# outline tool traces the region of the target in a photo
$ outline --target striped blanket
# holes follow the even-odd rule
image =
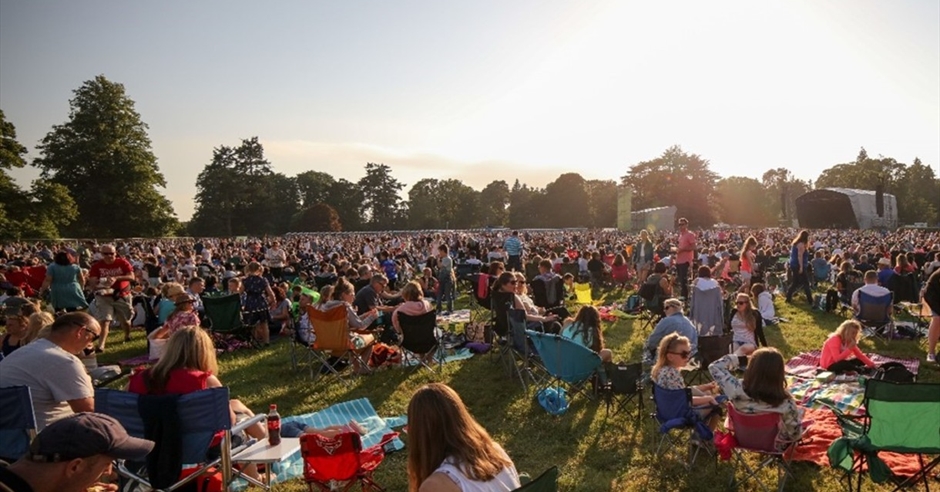
[[[800,354],[790,359],[786,364],[786,372],[792,375],[811,378],[815,376],[820,367],[821,351],[816,350]],[[894,358],[877,354],[866,354],[873,362],[879,365],[889,362],[896,362],[900,363],[912,373],[916,375],[918,373],[919,363],[919,359],[902,359]]]

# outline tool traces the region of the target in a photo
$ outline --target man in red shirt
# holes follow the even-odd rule
[[[133,268],[127,260],[116,256],[116,251],[113,245],[102,245],[99,250],[102,258],[90,266],[88,284],[95,294],[96,316],[101,325],[102,333],[96,351],[100,352],[104,351],[107,338],[112,320],[117,319],[125,334],[125,342],[130,340],[132,312],[132,305],[130,283],[135,279]]]
[[[676,264],[677,281],[680,287],[682,297],[688,301],[689,296],[689,274],[696,246],[696,235],[688,230],[688,221],[685,217],[678,220],[679,230]]]

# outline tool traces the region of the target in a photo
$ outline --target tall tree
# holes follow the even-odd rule
[[[804,194],[812,189],[811,184],[797,179],[788,168],[777,168],[766,171],[762,176],[761,183],[765,190],[767,196],[762,202],[766,203],[771,216],[783,221],[788,225],[796,218],[796,198]]]
[[[70,224],[76,218],[75,203],[64,186],[41,179],[33,181],[30,191],[23,191],[6,172],[10,169],[24,167],[27,149],[17,141],[16,130],[12,122],[7,121],[2,110],[0,110],[0,238],[9,239],[36,238],[56,238],[60,236],[59,228]]]
[[[940,181],[935,174],[932,168],[923,164],[919,158],[915,158],[913,163],[905,168],[899,179],[899,189],[904,191],[897,196],[899,220],[903,223],[925,222],[935,224],[940,221],[938,214],[940,210]]]
[[[480,193],[479,199],[480,203],[481,224],[485,226],[498,227],[502,227],[508,224],[509,207],[510,192],[508,184],[502,180],[497,180],[488,184]]]
[[[65,187],[76,202],[80,219],[65,229],[70,234],[103,237],[160,236],[173,232],[178,226],[171,204],[157,189],[167,186],[152,150],[147,128],[122,85],[99,75],[74,91],[75,97],[70,100],[69,120],[63,124],[54,126],[38,146],[41,155],[33,163],[42,170],[42,177]]]
[[[432,179],[423,179],[414,184],[409,191],[409,198],[408,205],[409,217],[408,226],[417,229],[431,229],[450,228],[462,229],[480,226],[479,201],[479,193],[455,179],[442,180]]]
[[[716,184],[717,196],[717,202],[719,206],[721,220],[727,224],[758,226],[775,225],[775,219],[776,215],[768,198],[766,189],[760,181],[752,178],[732,176],[721,180]]]
[[[560,175],[556,180],[548,184],[545,189],[545,204],[547,208],[544,211],[549,227],[567,228],[588,226],[590,221],[589,210],[590,210],[589,197],[587,192],[584,178],[578,173],[566,173]]]
[[[341,178],[330,186],[328,195],[325,202],[334,208],[338,214],[342,225],[345,230],[362,230],[364,223],[362,215],[363,203],[363,192],[358,184]]]
[[[384,164],[366,163],[366,176],[359,180],[358,184],[362,194],[362,209],[368,225],[372,230],[391,229],[399,226],[402,216],[402,202],[399,194],[404,186],[391,175],[391,168]]]
[[[328,204],[320,202],[306,207],[295,215],[291,225],[291,229],[298,232],[337,232],[342,230],[342,228],[337,211]]]
[[[315,171],[311,170],[300,173],[296,176],[296,183],[304,206],[309,206],[321,202],[326,203],[329,196],[330,188],[337,182],[332,176],[324,172]]]
[[[708,161],[696,154],[688,154],[678,146],[672,146],[655,159],[638,163],[631,167],[622,178],[622,184],[633,188],[633,209],[637,210],[662,206],[677,206],[679,216],[685,216],[694,226],[707,227],[714,223],[716,217],[714,208],[715,191],[718,175],[710,170]]]
[[[588,196],[588,214],[589,220],[587,224],[590,227],[599,228],[616,227],[618,209],[617,206],[618,192],[616,182],[612,180],[589,180],[585,182],[585,186]]]

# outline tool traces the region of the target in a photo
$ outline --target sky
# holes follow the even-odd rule
[[[363,177],[366,162],[386,163],[406,188],[423,178],[455,178],[478,190],[497,178],[542,187],[565,172],[576,172],[588,179],[620,179],[632,164],[655,158],[673,144],[705,158],[719,175],[759,177],[769,168],[786,167],[801,179],[815,179],[824,168],[854,160],[861,148],[910,164],[916,156],[940,173],[940,2],[929,0],[604,1],[513,0],[435,1],[171,1],[159,2],[0,0],[0,106],[32,158],[39,156],[35,146],[54,125],[67,122],[71,92],[100,73],[123,86],[146,124],[177,215],[187,221],[194,211],[195,179],[219,145],[237,146],[243,138],[258,136],[275,171],[290,175],[313,169],[353,181]],[[39,172],[30,167],[12,172],[25,187]]]

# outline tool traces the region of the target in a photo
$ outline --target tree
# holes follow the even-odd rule
[[[363,194],[358,184],[349,181],[341,178],[331,185],[326,202],[334,208],[339,215],[340,221],[345,230],[361,230],[363,226],[362,208],[363,206]]]
[[[342,230],[342,226],[339,219],[339,215],[335,209],[328,204],[320,202],[307,207],[296,214],[293,219],[291,226],[292,230],[299,232],[337,232]]]
[[[693,225],[706,227],[714,223],[715,216],[715,186],[719,176],[710,170],[708,161],[695,154],[687,154],[678,145],[668,148],[659,158],[638,163],[631,167],[626,175],[622,177],[622,184],[633,188],[633,209],[638,210],[662,206],[677,206],[679,216],[688,218]]]
[[[336,183],[335,179],[327,173],[312,170],[303,172],[297,175],[295,179],[301,198],[303,205],[308,206],[321,202],[326,203],[328,202],[330,188]]]
[[[509,222],[509,227],[514,229],[527,228],[545,227],[544,220],[543,206],[545,205],[544,195],[544,191],[534,188],[529,188],[526,184],[521,184],[517,178],[510,193]]]
[[[565,228],[582,227],[588,226],[590,221],[589,210],[589,196],[586,189],[585,181],[581,175],[576,173],[566,173],[560,175],[556,180],[548,184],[545,189],[545,205],[544,214],[549,227]]]
[[[783,221],[788,225],[796,218],[796,198],[811,190],[811,183],[804,182],[798,179],[786,168],[769,169],[763,174],[761,183],[765,189],[766,197],[762,202],[766,204],[771,215]]]
[[[17,141],[15,126],[6,120],[4,113],[0,109],[0,238],[7,239],[36,238],[59,238],[59,228],[70,224],[76,217],[75,203],[64,186],[40,179],[33,182],[30,191],[24,192],[7,173],[8,169],[24,167],[27,149]]]
[[[510,191],[507,183],[501,179],[490,183],[480,192],[479,201],[482,226],[501,227],[508,225],[509,212],[508,209],[510,197]]]
[[[733,176],[719,180],[716,186],[717,201],[720,211],[720,217],[722,221],[729,224],[755,226],[775,225],[773,209],[768,199],[766,189],[762,183],[752,178]]]
[[[404,185],[391,176],[391,168],[384,164],[366,163],[366,176],[359,180],[358,184],[363,198],[362,203],[362,210],[368,226],[373,230],[392,229],[398,226],[403,215],[401,199],[399,195]]]
[[[74,91],[75,97],[70,100],[69,120],[63,124],[54,126],[38,146],[41,155],[32,163],[42,170],[42,178],[65,187],[74,199],[79,218],[66,229],[69,234],[102,237],[160,236],[173,232],[179,226],[170,203],[157,189],[166,187],[166,182],[158,167],[147,132],[147,127],[135,109],[122,84],[111,82],[100,74]]]
[[[616,225],[618,210],[618,192],[616,182],[612,180],[589,180],[585,182],[585,187],[588,197],[588,214],[589,220],[587,224],[589,227],[598,228],[615,227]]]
[[[932,168],[923,164],[919,158],[915,158],[913,163],[905,168],[899,179],[899,189],[904,191],[897,197],[899,220],[903,223],[925,222],[934,224],[940,221],[938,200],[940,196],[940,183]]]
[[[455,179],[442,180],[432,179],[422,179],[413,185],[409,192],[408,211],[408,226],[417,229],[429,229],[452,228],[463,229],[479,226],[479,193]]]

